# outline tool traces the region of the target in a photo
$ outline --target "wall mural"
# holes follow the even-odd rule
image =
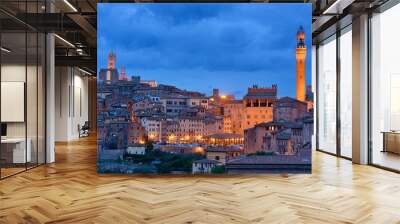
[[[98,4],[98,84],[97,88],[98,164],[98,173],[155,174],[225,174],[260,173],[311,173],[311,141],[313,133],[313,95],[311,87],[311,4]]]

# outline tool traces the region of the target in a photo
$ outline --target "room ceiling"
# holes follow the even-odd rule
[[[97,14],[96,7],[97,3],[136,2],[180,2],[176,0],[112,0],[49,0],[50,4],[46,5],[44,0],[33,1],[26,4],[26,1],[10,0],[1,0],[0,5],[0,17],[1,27],[3,32],[16,33],[23,31],[27,28],[33,31],[48,32],[55,32],[58,36],[55,41],[56,47],[56,65],[63,65],[80,66],[94,72],[96,71],[97,45]],[[295,3],[308,2],[313,4],[313,37],[318,35],[340,19],[349,14],[355,14],[366,9],[381,5],[385,0],[335,0],[320,1],[312,0],[241,0],[237,1],[217,0],[220,2],[250,2]],[[215,0],[200,0],[199,2],[215,2]],[[48,13],[51,7],[53,13]]]

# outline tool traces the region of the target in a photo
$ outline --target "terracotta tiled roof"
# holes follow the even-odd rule
[[[246,164],[310,164],[311,162],[311,155],[298,156],[296,155],[268,155],[266,156],[250,156],[242,157],[228,161],[227,164],[235,164],[233,165],[241,164],[245,165]]]
[[[216,133],[218,134],[214,134],[206,136],[208,138],[224,139],[235,138],[241,138],[243,137],[239,134],[231,133]]]
[[[211,164],[219,164],[220,162],[215,160],[204,159],[198,160],[197,160],[192,163],[196,163]]]
[[[206,149],[207,152],[238,152],[242,151],[242,149],[238,147],[211,147]]]

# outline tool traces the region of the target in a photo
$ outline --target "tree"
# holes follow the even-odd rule
[[[146,152],[149,152],[153,150],[154,148],[153,142],[151,141],[147,141],[145,146]]]
[[[219,166],[216,166],[211,169],[211,173],[216,174],[226,173],[225,172],[225,166],[223,165]]]

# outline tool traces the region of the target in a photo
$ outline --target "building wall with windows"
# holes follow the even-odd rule
[[[244,105],[242,101],[243,100],[233,100],[224,104],[224,116],[227,121],[228,124],[229,122],[229,129],[227,126],[226,132],[228,133],[243,134],[243,130],[244,116],[243,110],[244,112]]]

